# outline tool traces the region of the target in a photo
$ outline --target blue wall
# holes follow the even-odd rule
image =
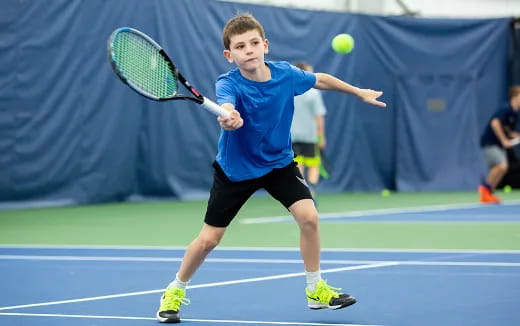
[[[327,108],[328,155],[332,166],[332,177],[321,185],[325,191],[374,191],[386,188],[408,191],[474,190],[486,169],[478,145],[479,135],[492,112],[506,99],[508,75],[509,19],[469,20],[419,19],[308,11],[201,0],[110,0],[71,1],[67,0],[32,1],[3,0],[0,6],[0,202],[54,201],[72,203],[87,203],[123,200],[132,196],[190,198],[207,196],[212,178],[212,163],[220,130],[213,116],[192,103],[179,101],[158,103],[140,97],[117,80],[106,59],[106,39],[119,26],[131,26],[146,32],[162,45],[183,72],[201,92],[214,100],[214,82],[217,76],[232,68],[222,56],[221,31],[225,21],[238,12],[250,11],[263,23],[270,43],[269,60],[305,60],[314,65],[317,71],[330,73],[361,87],[383,90],[388,110],[371,107],[350,96],[324,91]],[[344,32],[352,34],[357,42],[354,51],[347,55],[336,55],[328,45],[333,36]]]

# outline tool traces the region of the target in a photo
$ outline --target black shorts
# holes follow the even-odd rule
[[[294,161],[283,168],[276,169],[261,177],[253,179],[235,182],[231,181],[224,173],[218,163],[214,162],[214,178],[206,213],[204,220],[206,224],[217,227],[227,227],[247,200],[259,189],[263,188],[274,198],[280,202],[287,208],[297,201],[303,199],[312,199],[312,196],[306,183]]]
[[[316,144],[314,143],[294,142],[292,145],[293,151],[295,155],[296,156],[311,157],[315,157],[316,155]]]

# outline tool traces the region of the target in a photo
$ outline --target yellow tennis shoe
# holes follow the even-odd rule
[[[348,294],[344,293],[336,292],[342,289],[338,288],[335,288],[328,285],[325,280],[320,280],[316,285],[315,291],[311,293],[307,288],[306,293],[308,301],[308,307],[311,309],[322,309],[327,308],[335,310],[343,308],[351,305],[356,303],[356,299],[352,296]]]
[[[157,319],[162,323],[180,323],[180,308],[181,304],[189,305],[190,301],[189,299],[185,298],[185,290],[178,288],[167,288],[163,294],[161,300],[160,307],[156,315]]]

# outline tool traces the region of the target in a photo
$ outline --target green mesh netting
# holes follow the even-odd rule
[[[113,42],[113,51],[117,65],[120,71],[125,78],[141,90],[153,96],[161,98],[172,96],[176,93],[178,88],[176,78],[164,57],[159,53],[158,49],[151,44],[145,39],[130,32],[120,32],[116,36]]]

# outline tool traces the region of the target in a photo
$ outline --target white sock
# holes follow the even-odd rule
[[[315,290],[317,282],[318,283],[321,279],[322,281],[320,269],[319,271],[313,272],[305,272],[306,276],[307,288],[310,292],[313,292]]]
[[[168,286],[168,288],[179,288],[185,290],[189,282],[189,280],[185,282],[179,280],[178,275],[178,273],[177,273],[174,281],[171,282]]]

